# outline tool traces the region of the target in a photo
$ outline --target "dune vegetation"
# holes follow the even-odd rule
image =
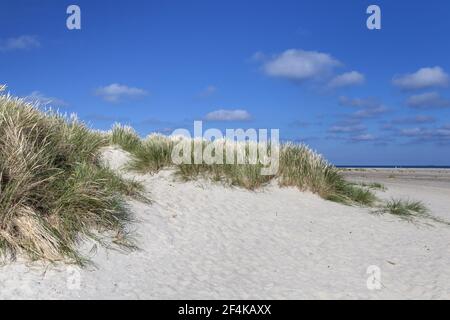
[[[450,225],[450,222],[446,220],[436,216],[432,215],[430,211],[423,202],[419,201],[396,199],[392,198],[384,203],[380,207],[375,213],[382,214],[388,213],[396,216],[406,221],[416,223],[425,220],[429,220],[446,225]]]
[[[49,110],[42,110],[37,106],[24,100],[3,93],[5,87],[0,87],[0,256],[13,258],[20,254],[36,259],[55,261],[61,260],[82,264],[89,261],[77,250],[77,245],[81,240],[89,238],[105,244],[100,235],[105,232],[111,238],[111,242],[123,247],[134,246],[127,235],[126,224],[133,218],[127,207],[127,198],[131,197],[141,201],[148,201],[142,184],[124,178],[107,167],[101,160],[102,147],[117,145],[132,155],[127,169],[140,173],[155,173],[164,168],[175,168],[178,176],[187,181],[201,177],[252,190],[259,188],[274,180],[281,186],[296,188],[313,192],[325,199],[346,204],[380,208],[380,202],[375,196],[371,189],[382,189],[381,185],[360,185],[346,181],[335,167],[307,146],[288,143],[278,146],[279,160],[278,170],[272,175],[261,175],[262,164],[252,164],[247,144],[243,164],[173,164],[172,151],[181,138],[153,134],[144,139],[140,138],[133,128],[117,124],[107,133],[92,130],[74,116],[68,116]],[[381,210],[403,217],[425,213],[424,206],[414,203],[392,202],[385,205]],[[215,142],[202,141],[203,147]]]
[[[144,199],[142,186],[136,182],[123,179],[102,165],[99,157],[101,148],[109,143],[109,137],[90,129],[73,117],[69,117],[50,111],[41,111],[35,106],[21,99],[5,94],[0,95],[0,252],[3,257],[14,258],[17,254],[22,253],[33,259],[58,260],[72,261],[80,264],[86,261],[76,249],[77,242],[84,237],[97,239],[96,231],[107,231],[112,233],[115,242],[128,245],[124,224],[130,219],[125,200],[126,196]]]
[[[112,143],[131,153],[132,159],[127,167],[131,170],[142,173],[154,173],[165,167],[176,167],[178,175],[186,180],[193,179],[199,176],[209,178],[215,181],[222,181],[232,185],[246,188],[251,190],[256,189],[275,179],[282,186],[289,186],[296,187],[302,190],[308,190],[318,194],[325,199],[343,203],[370,206],[376,201],[375,195],[367,188],[350,183],[344,180],[335,167],[326,161],[323,157],[304,145],[298,145],[290,143],[284,144],[279,147],[279,171],[273,175],[261,175],[260,171],[263,165],[259,163],[254,165],[249,160],[248,144],[245,148],[245,160],[243,164],[180,164],[175,166],[171,160],[171,153],[177,140],[167,136],[155,134],[141,140],[133,128],[116,124],[113,128],[110,135]],[[207,147],[211,142],[203,141],[203,148]],[[242,144],[252,143],[247,141]],[[192,139],[189,143],[195,143]],[[233,148],[231,152],[237,152]]]
[[[396,199],[388,200],[382,209],[382,212],[387,212],[394,215],[398,216],[403,219],[410,220],[410,221],[414,218],[420,216],[425,216],[428,214],[428,210],[422,202],[418,201],[402,200]]]

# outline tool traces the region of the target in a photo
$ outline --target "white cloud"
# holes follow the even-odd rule
[[[357,125],[336,125],[331,127],[328,131],[332,133],[351,133],[364,131],[367,129],[364,125],[360,124],[355,124]]]
[[[278,55],[266,61],[263,66],[263,69],[266,74],[270,76],[284,78],[291,80],[301,81],[315,79],[319,79],[332,73],[333,69],[341,64],[340,62],[328,54],[318,52],[293,49],[289,49]],[[261,59],[262,55],[259,53],[257,58]]]
[[[393,124],[418,124],[433,123],[437,121],[434,117],[425,115],[415,115],[417,116],[398,118],[394,119],[390,122]]]
[[[35,36],[24,35],[14,38],[10,38],[3,41],[0,41],[0,51],[6,52],[7,51],[19,50],[23,50],[40,47],[41,45],[39,41]]]
[[[396,76],[392,79],[393,84],[398,87],[405,90],[412,90],[428,88],[435,87],[444,87],[448,85],[449,81],[449,77],[447,73],[440,67],[437,66],[435,67],[422,68],[414,73]]]
[[[339,96],[339,104],[343,106],[349,107],[364,108],[374,108],[380,106],[381,103],[376,99],[371,97],[367,98],[350,98],[345,96],[341,96],[340,98]]]
[[[341,96],[339,99],[339,103],[344,106],[359,108],[359,110],[351,114],[350,117],[358,119],[367,118],[372,118],[385,113],[389,111],[389,109],[381,103],[381,102],[374,98],[349,98],[345,96]]]
[[[257,51],[259,52],[254,53],[252,57],[251,56],[251,60],[256,61],[263,61],[267,58],[265,54],[263,52]]]
[[[388,112],[390,110],[389,109],[382,105],[379,106],[374,108],[368,108],[362,109],[352,114],[353,117],[358,118],[372,118],[377,116]]]
[[[106,101],[114,103],[120,102],[122,100],[126,98],[135,98],[147,95],[148,94],[145,90],[115,83],[114,83],[107,86],[96,89],[95,94],[101,97]]]
[[[337,76],[332,79],[329,83],[329,87],[334,88],[350,86],[363,84],[365,81],[365,76],[362,74],[356,71],[350,71],[352,72],[347,72]]]
[[[417,127],[413,128],[403,129],[399,131],[399,135],[405,137],[412,138],[414,142],[434,142],[438,144],[443,144],[448,145],[450,142],[450,130],[444,126],[440,128],[419,128]]]
[[[418,143],[422,143],[433,142],[439,145],[448,145],[450,142],[450,130],[444,126],[440,128],[418,128],[418,127],[399,130],[398,134],[404,137],[411,138],[413,142]]]
[[[202,97],[208,97],[214,94],[217,90],[216,86],[210,85],[208,86],[201,91],[199,95]]]
[[[426,134],[429,134],[429,131],[425,129],[421,128],[406,128],[408,129],[404,129],[400,130],[400,135],[408,137],[412,137],[423,136]]]
[[[25,101],[32,103],[37,103],[38,105],[45,106],[63,107],[68,105],[69,104],[60,99],[53,97],[49,97],[45,95],[39,91],[33,91],[32,93],[25,97]]]
[[[238,109],[234,110],[229,110],[221,109],[209,113],[205,116],[205,120],[214,121],[247,121],[251,119],[251,117],[250,113],[245,110]]]
[[[356,142],[373,141],[377,138],[371,134],[362,134],[360,135],[352,136],[351,139],[352,141]]]
[[[440,94],[436,92],[428,92],[421,94],[413,95],[407,99],[406,103],[409,107],[418,109],[422,109],[441,108],[450,107],[450,101],[440,96]]]
[[[445,126],[437,130],[438,133],[442,135],[444,135],[450,138],[450,128],[449,126]]]

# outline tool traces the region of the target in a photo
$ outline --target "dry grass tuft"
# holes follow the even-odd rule
[[[227,156],[229,152],[234,159],[238,159],[237,147],[232,148],[228,147],[229,142],[221,139],[213,142],[182,138],[186,143],[191,144],[190,164],[184,164],[174,165],[171,158],[171,154],[175,144],[179,138],[170,137],[159,135],[151,135],[138,143],[136,139],[137,135],[129,129],[116,125],[113,129],[112,136],[119,137],[115,139],[116,143],[132,153],[133,159],[129,165],[129,169],[142,173],[154,173],[165,167],[176,166],[178,174],[186,180],[193,179],[200,176],[210,178],[215,181],[222,181],[232,185],[243,187],[252,190],[263,186],[272,180],[276,178],[281,186],[293,186],[303,190],[309,190],[318,194],[326,199],[347,204],[372,205],[376,199],[373,193],[369,190],[349,183],[344,180],[337,169],[326,161],[323,157],[304,145],[286,144],[280,146],[276,149],[280,156],[279,161],[279,171],[272,175],[261,175],[262,164],[252,162],[251,142],[237,142],[243,153],[243,161],[239,164],[227,164]],[[195,152],[194,144],[202,144],[202,151],[214,144],[223,144],[223,164],[214,163],[210,164],[204,163],[194,164]],[[266,156],[270,157],[271,147],[269,144],[265,150]]]
[[[34,259],[44,259],[52,261],[63,260],[82,263],[86,260],[74,249],[81,236],[95,237],[92,230],[112,231],[120,236],[124,231],[124,224],[129,218],[124,201],[124,195],[142,197],[142,187],[134,182],[122,179],[101,164],[99,158],[99,149],[109,143],[104,135],[91,130],[74,117],[66,117],[53,112],[42,112],[32,105],[20,99],[4,94],[0,96],[0,253],[4,256],[14,257],[21,252]]]

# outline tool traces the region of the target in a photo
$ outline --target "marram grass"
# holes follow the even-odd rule
[[[199,164],[194,164],[194,151],[193,144],[199,142],[192,139],[187,139],[192,145],[191,164],[174,165],[171,158],[171,154],[175,144],[181,137],[169,137],[161,135],[151,135],[138,142],[139,136],[131,128],[116,125],[111,132],[112,141],[131,153],[133,157],[129,164],[129,169],[142,173],[154,173],[165,167],[176,167],[179,175],[185,180],[194,179],[200,176],[209,178],[215,181],[222,181],[234,186],[238,186],[253,190],[258,188],[275,179],[282,186],[292,186],[304,190],[309,190],[318,194],[322,197],[329,200],[343,203],[370,206],[376,201],[375,195],[369,190],[345,181],[339,173],[338,169],[331,165],[321,156],[306,146],[289,143],[279,146],[279,170],[272,175],[260,175],[262,163],[253,164],[250,160],[249,144],[254,142],[237,142],[245,145],[244,161],[240,164],[226,164],[226,158],[227,152],[234,152],[233,157],[236,157],[236,150],[230,150],[225,147],[223,154],[224,164],[207,164],[203,162]],[[217,142],[201,141],[204,149],[211,143],[227,143],[222,141]],[[271,149],[269,144],[267,148],[269,155]]]
[[[129,126],[125,126],[118,123],[115,123],[110,133],[110,143],[119,146],[124,150],[132,153],[137,150],[141,147],[141,140],[139,136],[133,128]]]
[[[43,259],[53,261],[63,260],[82,264],[85,260],[76,249],[77,242],[83,237],[95,238],[94,233],[98,231],[106,231],[111,232],[123,241],[125,224],[130,218],[125,203],[124,195],[142,198],[142,186],[132,181],[125,180],[103,166],[99,160],[100,148],[109,143],[104,135],[91,130],[74,118],[51,112],[43,112],[22,100],[2,93],[0,97],[0,254],[4,257],[14,258],[18,254],[23,253],[34,259]]]
[[[400,218],[411,222],[420,217],[425,218],[433,218],[429,213],[429,211],[425,205],[420,201],[416,201],[396,199],[391,199],[386,202],[376,213],[388,213],[396,216]]]
[[[85,236],[100,241],[98,233],[104,231],[113,236],[114,242],[124,246],[132,245],[127,237],[126,224],[131,219],[126,203],[126,196],[147,202],[143,186],[137,182],[124,179],[102,164],[100,160],[101,148],[114,143],[132,154],[132,159],[128,165],[130,169],[143,173],[154,173],[166,167],[174,167],[171,157],[172,150],[180,138],[154,134],[142,140],[132,127],[115,125],[109,134],[104,134],[90,129],[73,117],[69,117],[53,112],[43,112],[35,106],[20,99],[1,93],[5,87],[0,85],[0,256],[12,258],[19,254],[24,254],[33,259],[73,262],[81,264],[87,261],[77,250],[77,243]],[[253,190],[275,180],[282,186],[291,186],[314,192],[326,199],[343,203],[372,206],[376,200],[370,186],[360,186],[345,181],[336,169],[321,156],[304,145],[284,144],[277,149],[280,155],[279,168],[277,172],[269,176],[259,173],[263,165],[250,163],[249,142],[240,142],[246,144],[243,164],[215,164],[177,165],[177,173],[185,179],[193,179],[200,176]],[[382,210],[403,217],[426,215],[424,207],[419,203],[409,203],[391,201]],[[211,142],[202,141],[203,146],[207,147]]]
[[[129,169],[142,173],[151,172],[156,172],[163,168],[168,166],[172,163],[171,154],[173,147],[173,141],[161,135],[154,134],[141,141],[140,146],[132,152],[134,156],[128,165]]]

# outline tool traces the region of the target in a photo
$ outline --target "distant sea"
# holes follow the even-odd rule
[[[419,169],[450,169],[450,166],[431,166],[411,165],[336,165],[337,168],[377,168],[384,169],[382,168],[389,169],[394,168]]]

